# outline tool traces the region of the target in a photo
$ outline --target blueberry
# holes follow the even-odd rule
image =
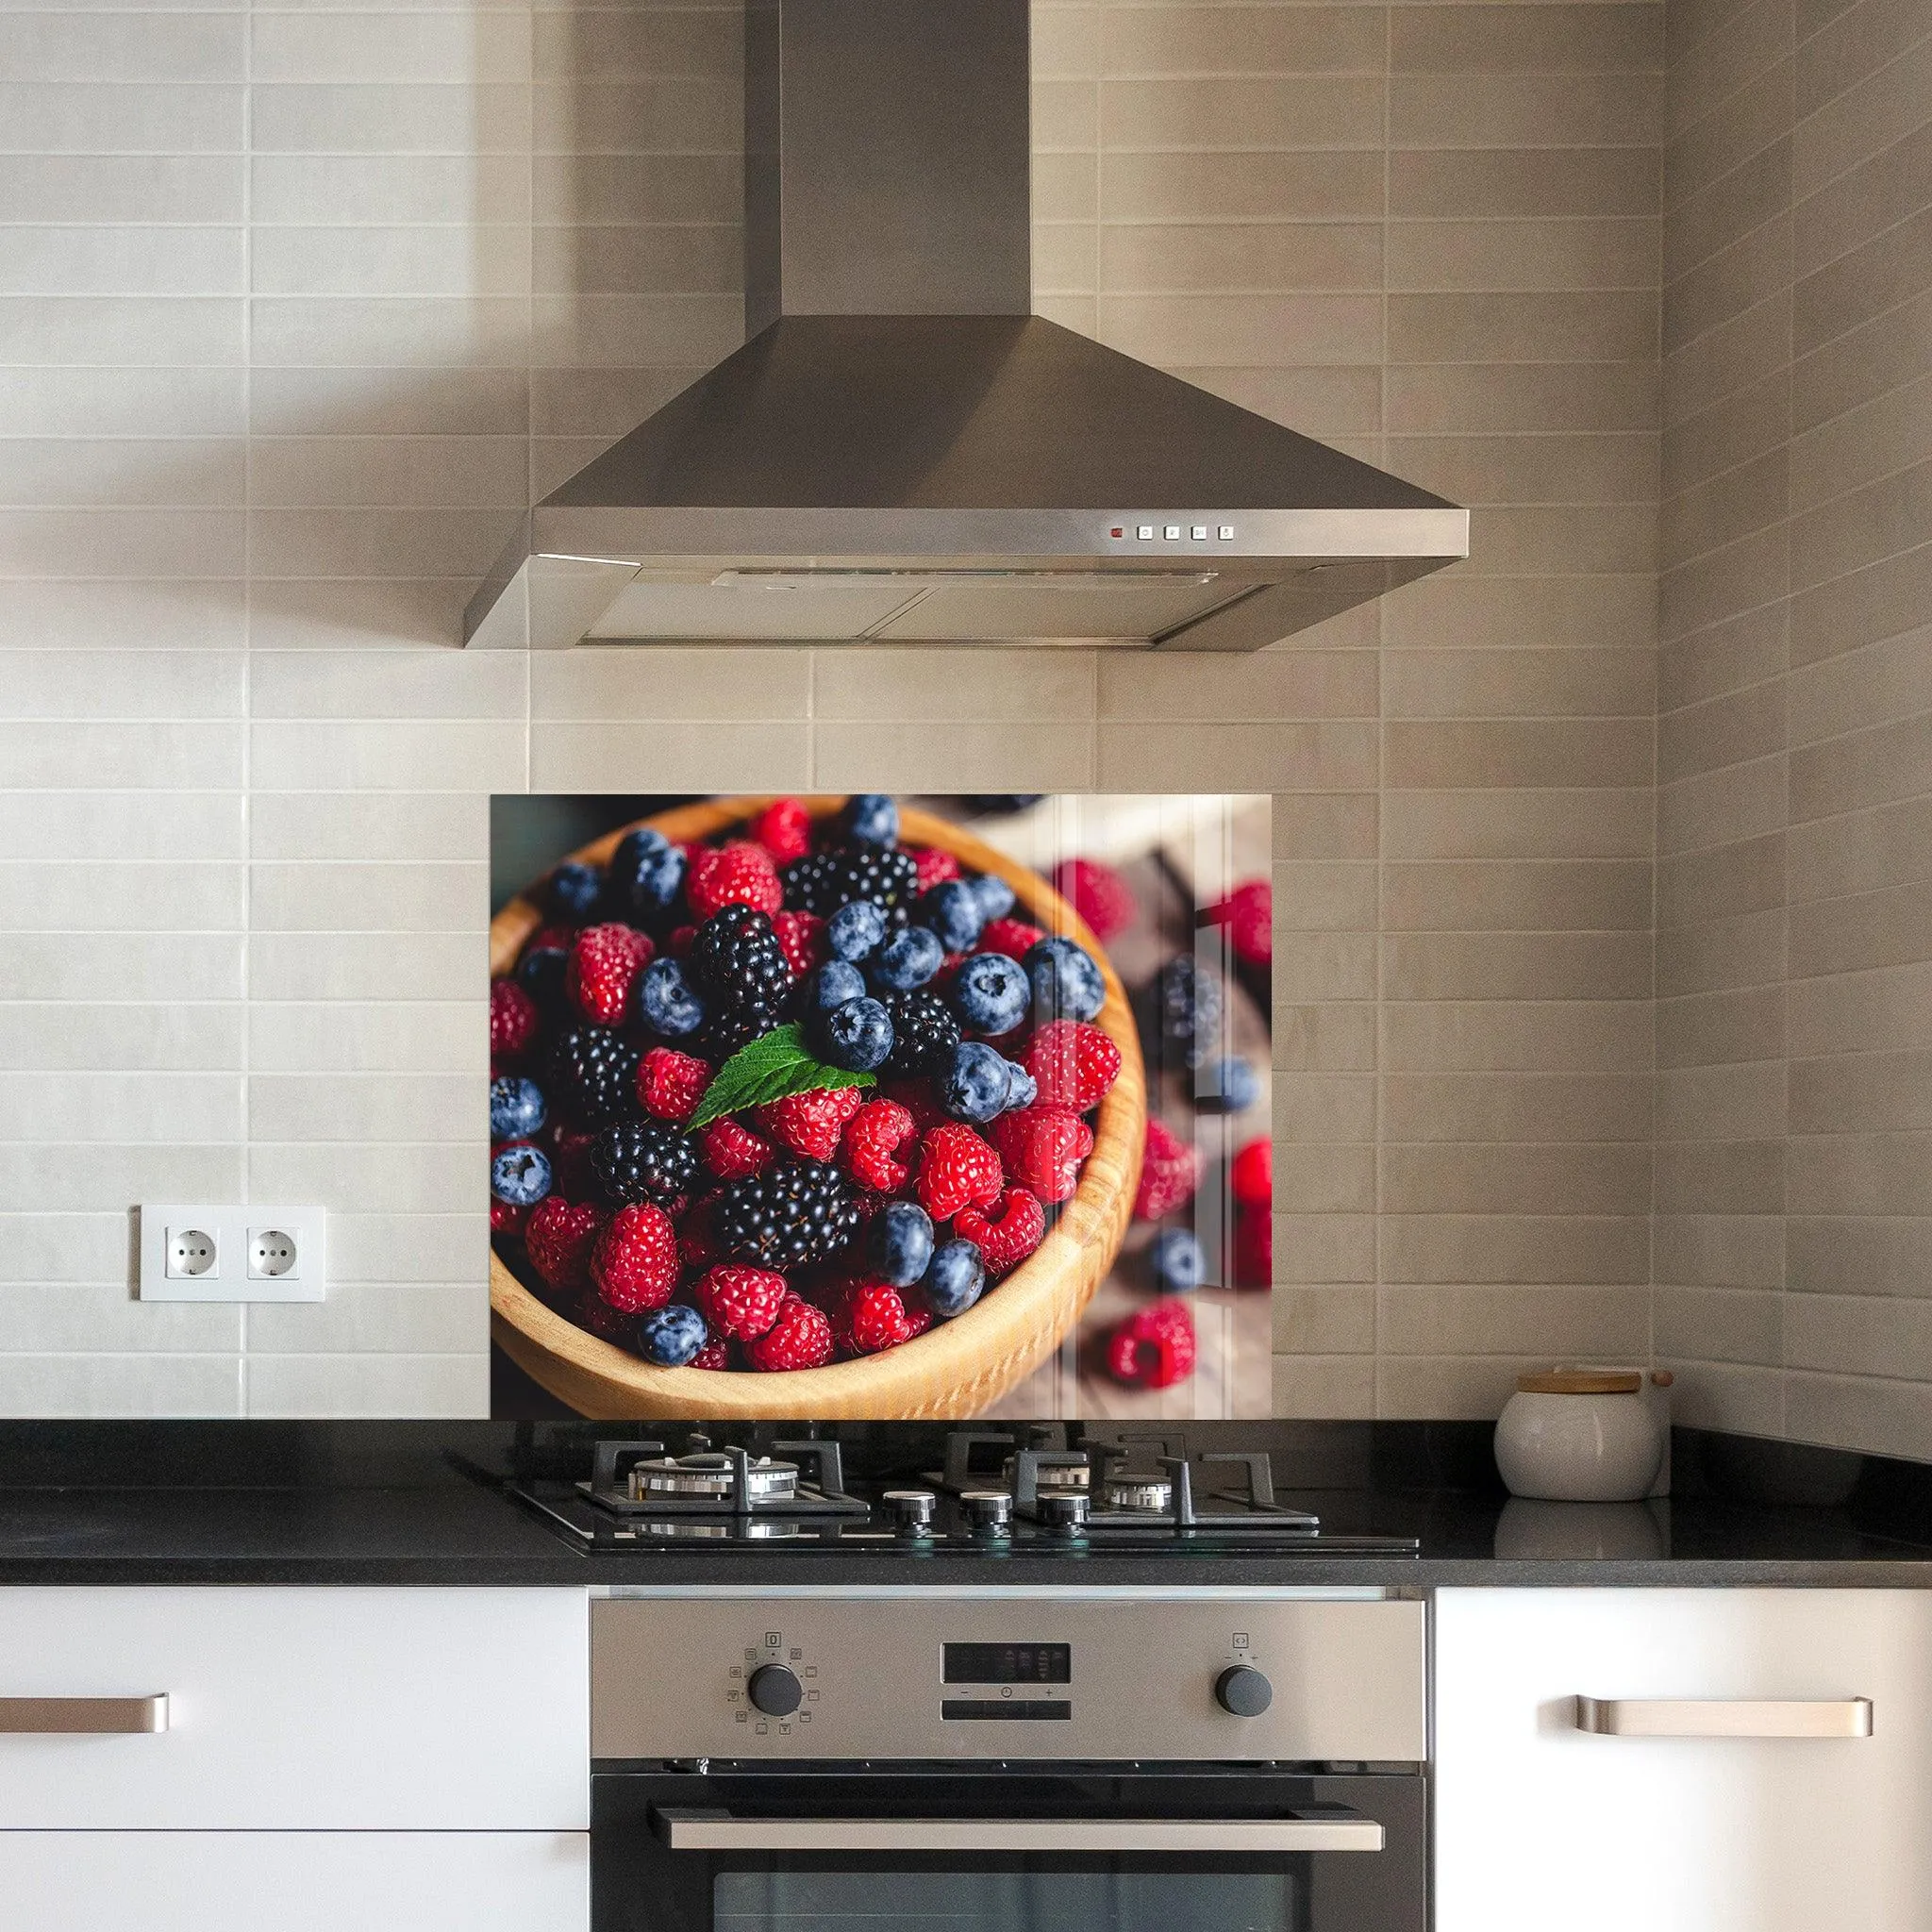
[[[543,1094],[532,1080],[508,1074],[492,1080],[490,1091],[490,1133],[493,1141],[525,1139],[541,1129],[548,1115]]]
[[[652,924],[673,905],[683,884],[686,865],[684,851],[653,827],[639,827],[625,836],[613,852],[608,873],[609,889],[616,908],[624,916]]]
[[[1004,1110],[1012,1110],[1031,1106],[1038,1100],[1037,1081],[1024,1067],[1015,1062],[1008,1062],[1008,1086]]]
[[[603,875],[597,868],[578,861],[568,861],[556,868],[549,880],[547,902],[552,914],[566,923],[579,925],[593,918],[603,886]]]
[[[896,846],[899,836],[899,817],[895,801],[889,794],[855,794],[848,801],[842,816],[847,837],[856,844],[882,847]]]
[[[516,971],[518,981],[541,1008],[556,1008],[566,999],[567,951],[557,947],[545,946],[531,950],[519,961]]]
[[[638,996],[639,1008],[644,1022],[664,1038],[680,1039],[695,1033],[707,1023],[706,1004],[691,984],[681,961],[672,957],[654,958],[640,977]]]
[[[1034,1020],[1041,1025],[1062,1017],[1089,1023],[1099,1013],[1105,999],[1105,987],[1098,966],[1083,947],[1064,937],[1050,937],[1038,941],[1025,954],[1024,962],[1032,985]]]
[[[826,928],[827,942],[834,958],[844,961],[856,961],[863,958],[876,948],[886,937],[887,922],[883,909],[872,901],[861,898],[850,901],[830,917]]]
[[[924,926],[908,926],[902,929],[874,955],[870,963],[873,975],[879,985],[890,991],[906,991],[919,988],[934,977],[943,962],[944,949],[938,936]]]
[[[1032,992],[1027,975],[1018,963],[1004,954],[988,953],[972,956],[961,966],[953,985],[953,1000],[963,1023],[974,1031],[998,1036],[1015,1029],[1025,1018]]]
[[[499,1149],[491,1165],[491,1188],[496,1198],[514,1208],[533,1207],[550,1194],[552,1184],[551,1161],[541,1150],[521,1142]]]
[[[979,1299],[985,1286],[985,1269],[981,1251],[974,1242],[961,1239],[945,1241],[934,1254],[922,1282],[925,1298],[936,1318],[947,1321],[964,1312]]]
[[[947,953],[966,953],[977,941],[985,919],[973,888],[962,879],[944,880],[929,889],[921,899],[918,911],[924,922],[934,929]]]
[[[1206,1255],[1195,1234],[1183,1228],[1166,1228],[1157,1233],[1146,1253],[1146,1262],[1154,1285],[1161,1293],[1188,1293],[1201,1286],[1207,1274]]]
[[[939,1098],[945,1110],[956,1118],[980,1123],[991,1121],[1008,1108],[1010,1084],[1010,1063],[993,1048],[979,1041],[963,1041],[954,1049],[951,1065],[938,1082]]]
[[[808,981],[806,999],[807,1008],[824,1013],[861,997],[867,992],[864,977],[856,966],[841,960],[832,960],[820,967]]]
[[[883,1004],[872,997],[851,999],[822,1015],[816,1030],[825,1059],[835,1066],[854,1072],[868,1073],[881,1066],[891,1052],[894,1038],[892,1023]]]
[[[1245,1058],[1232,1056],[1211,1062],[1203,1072],[1195,1104],[1204,1111],[1228,1113],[1238,1112],[1253,1105],[1258,1094],[1258,1079],[1251,1064]]]
[[[686,1304],[670,1303],[644,1315],[637,1325],[640,1349],[645,1357],[659,1366],[677,1367],[689,1363],[708,1340],[707,1325],[697,1309]]]
[[[980,874],[973,876],[969,882],[984,922],[1007,916],[1015,906],[1015,894],[1011,886],[1004,879],[994,874]]]
[[[933,1257],[934,1226],[925,1210],[915,1203],[897,1201],[887,1206],[873,1221],[867,1238],[870,1263],[878,1275],[895,1287],[908,1288],[922,1279]]]

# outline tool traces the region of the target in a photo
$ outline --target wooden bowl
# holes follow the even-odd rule
[[[1039,1249],[965,1313],[892,1350],[813,1370],[771,1374],[657,1367],[581,1329],[525,1289],[491,1248],[491,1281],[492,1338],[544,1390],[590,1419],[960,1419],[975,1414],[1038,1367],[1067,1335],[1113,1261],[1130,1220],[1143,1154],[1146,1090],[1136,1027],[1122,986],[1091,930],[1044,880],[945,819],[907,808],[900,814],[906,842],[944,848],[968,869],[1006,878],[1030,923],[1080,941],[1099,963],[1107,993],[1097,1023],[1120,1047],[1123,1067],[1094,1118],[1095,1142],[1073,1196]],[[747,821],[770,800],[747,797],[699,802],[642,820],[675,841],[698,841]],[[520,895],[494,917],[490,933],[491,976],[506,974],[543,918],[537,907]],[[627,825],[570,855],[590,863],[606,863]],[[807,801],[815,818],[835,812],[842,799]]]

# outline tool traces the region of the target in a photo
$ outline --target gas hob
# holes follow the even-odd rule
[[[1257,1554],[1319,1557],[1414,1557],[1420,1550],[1413,1538],[1328,1533],[1316,1516],[1277,1501],[1268,1455],[1245,1450],[1190,1457],[1182,1440],[1157,1436],[1062,1446],[1018,1432],[972,1427],[948,1433],[941,1467],[908,1476],[848,1477],[842,1445],[835,1440],[778,1441],[754,1450],[693,1435],[679,1452],[658,1439],[599,1442],[588,1480],[518,1482],[511,1491],[570,1543],[591,1554],[705,1549],[858,1557],[867,1555],[1079,1558],[1092,1554]]]

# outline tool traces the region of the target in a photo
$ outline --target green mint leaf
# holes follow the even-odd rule
[[[795,1023],[782,1025],[744,1045],[720,1068],[686,1126],[692,1131],[723,1117],[792,1094],[815,1091],[874,1086],[874,1075],[833,1067],[817,1059],[806,1046],[802,1027]]]

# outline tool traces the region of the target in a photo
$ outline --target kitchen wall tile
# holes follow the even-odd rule
[[[1287,1418],[1367,1420],[1376,1415],[1375,1368],[1372,1357],[1325,1357],[1306,1353],[1275,1356],[1273,1360],[1273,1407],[1274,1415]]]
[[[733,719],[713,732],[698,735],[686,724],[601,724],[559,721],[533,723],[529,736],[527,784],[531,790],[664,791],[798,788],[812,785],[812,737],[804,723],[750,723]],[[522,782],[505,789],[524,790]]]
[[[488,1357],[486,1353],[427,1354],[274,1355],[251,1352],[247,1358],[245,1413],[252,1418],[475,1418],[488,1413]]]
[[[0,1355],[0,1411],[9,1416],[74,1419],[233,1418],[241,1416],[241,1357],[230,1354],[169,1354],[142,1351],[122,1354],[91,1349],[84,1353]]]
[[[344,931],[341,932],[255,932],[246,946],[249,997],[257,1002],[474,1000],[482,1026],[488,977],[486,932],[480,901],[473,928],[447,932]]]

